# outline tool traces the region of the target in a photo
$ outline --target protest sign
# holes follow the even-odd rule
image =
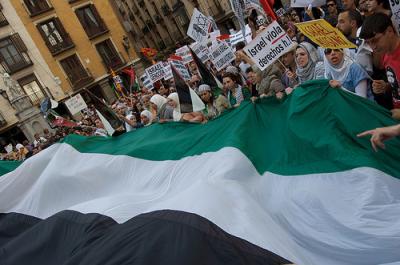
[[[332,26],[326,21],[323,19],[317,19],[319,20],[314,20],[306,22],[300,23],[295,24],[298,29],[306,36],[318,45],[323,48],[337,49],[346,48],[356,48],[356,46],[351,42],[337,29]]]
[[[165,72],[163,62],[158,62],[160,63],[155,64],[148,68],[146,68],[146,73],[151,81],[153,83],[154,83],[160,80],[165,77]]]
[[[74,115],[87,108],[87,104],[86,103],[80,94],[78,94],[70,98],[64,102],[71,114],[72,115]]]
[[[244,48],[243,50],[253,61],[261,70],[263,70],[280,58],[284,54],[290,50],[295,45],[290,38],[278,23],[274,21]]]
[[[172,72],[171,65],[167,62],[162,63],[164,64],[164,70],[165,74],[164,76],[164,80],[169,80],[173,78],[173,74]]]
[[[183,80],[188,81],[191,79],[191,76],[188,70],[185,66],[182,60],[182,59],[177,56],[171,56],[168,60],[170,63],[176,70],[179,73]]]
[[[222,70],[222,69],[230,64],[236,58],[235,55],[232,50],[226,42],[219,42],[217,46],[216,44],[212,49],[211,53],[212,59],[212,61],[217,70],[218,71]]]
[[[187,35],[197,42],[203,42],[208,37],[208,33],[212,25],[211,26],[211,21],[208,17],[204,15],[196,8],[194,8],[193,14],[191,18],[191,19],[187,33]]]
[[[241,27],[242,35],[245,35],[245,4],[244,0],[230,0],[230,3],[234,13],[238,20],[240,27]],[[245,42],[247,41],[245,40],[244,40]]]
[[[393,24],[395,27],[398,33],[400,32],[400,0],[389,0],[392,12],[392,20]]]
[[[326,4],[326,0],[291,0],[291,2],[290,6],[293,7],[308,7],[310,4],[313,7],[318,7],[322,6]]]
[[[154,88],[153,84],[150,79],[147,75],[147,73],[144,73],[140,78],[140,79],[142,82],[143,86],[151,90],[154,89]]]
[[[283,15],[287,12],[282,8],[278,8],[280,9],[276,10],[276,12],[275,12],[278,17],[280,17],[285,16]]]
[[[243,40],[246,39],[246,43],[247,43],[251,42],[252,38],[252,34],[250,26],[247,23],[245,27],[245,31],[246,35],[244,39],[243,35],[241,31],[238,31],[237,33],[230,35],[230,42],[232,46],[234,46],[241,41],[245,41]]]
[[[182,57],[183,63],[186,64],[191,63],[189,62],[193,61],[189,47],[186,45],[176,50],[175,54],[181,57]]]
[[[190,45],[193,52],[196,53],[196,54],[203,63],[205,63],[208,59],[209,61],[209,57],[208,55],[209,53],[207,45],[202,43],[197,43],[197,42]]]

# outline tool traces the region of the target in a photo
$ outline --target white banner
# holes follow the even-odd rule
[[[274,21],[251,42],[246,46],[243,50],[253,61],[261,70],[263,70],[280,58],[280,57],[291,49],[295,45],[290,38],[278,23]]]
[[[219,44],[213,47],[212,48],[211,54],[212,58],[212,61],[217,70],[218,71],[222,70],[222,69],[231,64],[230,63],[236,58],[235,55],[232,50],[226,42],[219,42]]]
[[[312,7],[318,7],[322,6],[326,4],[326,0],[291,0],[291,7],[307,7],[311,4]]]
[[[185,81],[189,81],[191,78],[191,76],[188,70],[183,62],[183,61],[173,58],[169,58],[171,59],[168,59],[171,65],[172,65]]]
[[[165,74],[163,62],[160,62],[148,68],[146,68],[146,73],[151,81],[153,83],[154,83],[164,78]]]
[[[398,33],[400,32],[400,0],[389,0],[392,12],[392,20],[393,24],[395,27]]]
[[[143,86],[151,90],[154,89],[154,88],[153,84],[150,79],[147,75],[147,73],[144,73],[140,78],[140,79],[142,82]]]
[[[198,56],[200,60],[204,63],[210,59],[209,56],[209,51],[207,45],[202,43],[197,43],[197,42],[190,45],[193,52]]]
[[[197,42],[202,42],[207,39],[209,30],[210,30],[211,26],[211,21],[207,16],[203,15],[200,11],[195,8],[194,9],[193,14],[191,18],[190,24],[187,33],[187,35]]]
[[[245,35],[245,8],[246,8],[244,0],[230,0],[230,3],[233,10],[238,20],[240,27],[241,27],[242,35]],[[247,43],[245,39],[244,38],[245,43]]]
[[[246,39],[246,43],[250,43],[252,39],[252,34],[250,26],[247,24],[246,23],[245,31],[246,35],[244,39],[243,35],[241,31],[238,31],[237,33],[230,35],[230,42],[232,46],[235,46],[238,42],[243,41]]]
[[[164,62],[164,69],[165,73],[164,80],[169,80],[173,78],[173,74],[172,71],[171,66],[168,62]]]
[[[73,97],[69,99],[64,102],[71,114],[72,115],[74,115],[87,108],[87,104],[86,103],[80,94],[78,94]]]
[[[187,64],[193,61],[189,47],[186,45],[176,50],[175,54],[181,57],[182,57],[184,65],[185,64]]]

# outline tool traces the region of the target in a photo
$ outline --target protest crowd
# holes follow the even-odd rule
[[[246,26],[234,35],[240,38],[226,37],[219,34],[216,28],[211,27],[212,21],[205,27],[214,28],[206,33],[197,27],[189,36],[195,41],[179,48],[176,53],[164,62],[154,63],[141,79],[140,89],[119,94],[119,99],[108,106],[123,125],[115,129],[119,132],[128,132],[150,126],[155,123],[182,122],[205,123],[219,116],[229,109],[237,108],[243,102],[247,100],[254,102],[263,97],[275,97],[281,99],[292,93],[297,86],[311,80],[328,79],[332,89],[342,89],[374,102],[391,111],[394,119],[400,119],[400,44],[398,11],[391,10],[390,1],[380,0],[327,0],[324,6],[290,7],[267,14],[255,6],[244,10]],[[82,119],[71,126],[58,126],[52,134],[47,130],[35,135],[35,141],[31,143],[27,141],[14,145],[12,151],[0,157],[4,160],[23,160],[37,153],[70,134],[76,134],[86,136],[111,136],[104,121],[92,104],[82,112]]]

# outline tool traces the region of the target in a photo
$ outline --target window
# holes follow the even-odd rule
[[[76,90],[90,83],[94,80],[92,76],[88,73],[81,63],[77,55],[75,54],[73,55],[68,57],[60,61],[60,63],[63,69],[67,76],[72,88]]]
[[[25,45],[17,32],[9,37],[4,39],[0,40],[0,61],[5,71],[11,74],[23,69],[33,64],[32,63],[27,53],[27,49]]]
[[[94,38],[107,32],[108,32],[108,30],[105,24],[99,15],[94,5],[92,4],[81,8],[80,8],[75,11],[78,18],[81,24],[89,38],[90,39]]]
[[[45,93],[44,95],[42,87],[41,85],[34,74],[32,74],[18,80],[19,85],[21,86],[25,93],[30,99],[33,105],[37,105],[40,104],[41,100],[45,98]]]
[[[124,63],[123,61],[116,50],[110,39],[108,39],[96,45],[96,48],[102,59],[104,64],[107,69],[107,70],[114,69],[115,69],[123,65]]]
[[[50,51],[54,55],[58,54],[61,52],[74,47],[74,45],[69,35],[65,30],[58,18],[52,18],[52,19],[41,23],[37,26],[40,33]]]
[[[49,2],[46,0],[24,0],[25,5],[29,11],[30,12],[30,16],[35,16],[43,13],[49,10],[53,9]]]

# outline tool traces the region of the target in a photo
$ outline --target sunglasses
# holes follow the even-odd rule
[[[340,49],[325,49],[324,52],[325,55],[328,55],[332,53],[333,51],[338,52],[342,52],[342,50]]]

